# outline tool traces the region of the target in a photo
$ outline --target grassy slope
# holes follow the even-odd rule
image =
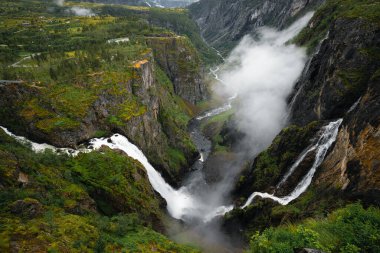
[[[16,108],[0,108],[0,117],[7,118],[9,125],[16,129],[20,126],[20,120],[33,124],[37,130],[45,134],[51,134],[58,131],[73,131],[80,128],[82,120],[101,95],[107,94],[124,102],[108,108],[111,114],[102,125],[117,127],[127,123],[131,118],[143,115],[147,109],[138,96],[124,88],[129,84],[137,85],[142,82],[135,74],[135,62],[151,58],[151,49],[145,44],[145,37],[161,35],[177,36],[167,29],[149,24],[148,20],[154,16],[155,21],[165,17],[166,10],[153,10],[149,8],[80,3],[82,7],[92,8],[98,15],[97,17],[80,17],[70,16],[64,11],[74,3],[66,2],[66,7],[60,8],[47,1],[22,1],[17,3],[6,1],[0,5],[0,10],[4,14],[0,19],[1,34],[0,41],[0,62],[1,68],[0,79],[23,80],[25,88],[34,90],[33,94],[18,102]],[[155,69],[156,89],[149,91],[160,97],[160,119],[169,141],[168,151],[175,155],[158,158],[168,162],[172,170],[177,172],[186,161],[181,150],[194,151],[195,149],[186,131],[187,125],[191,111],[184,101],[174,94],[172,84],[157,65]],[[106,44],[107,40],[127,36],[131,40],[127,43],[115,44]],[[183,18],[184,22],[190,22],[182,10],[171,11]],[[107,129],[98,129],[94,136],[107,135]],[[9,66],[22,59],[19,64],[27,66],[17,68]],[[20,117],[11,122],[15,112]],[[29,59],[22,60],[30,54],[36,54]],[[25,22],[30,25],[23,26]],[[186,43],[190,43],[186,38]]]
[[[337,210],[330,214],[325,219],[309,219],[297,225],[290,224],[275,228],[266,229],[263,233],[257,233],[251,237],[250,252],[272,252],[291,253],[296,248],[301,248],[306,247],[319,249],[325,252],[343,252],[347,253],[362,252],[380,252],[380,209],[371,207],[365,210],[360,204],[353,204]]]
[[[160,212],[159,205],[141,166],[129,158],[109,151],[81,155],[75,159],[50,153],[36,154],[11,140],[0,132],[0,183],[2,187],[0,213],[1,229],[0,251],[7,253],[11,240],[24,251],[42,250],[79,252],[127,250],[133,252],[193,252],[193,249],[175,244],[148,227],[160,227]],[[107,93],[118,96],[129,96],[129,101],[114,108],[114,116],[108,119],[111,124],[120,124],[144,113],[145,109],[134,95],[123,89],[125,83],[134,78],[133,65],[136,60],[144,59],[151,50],[144,44],[144,36],[158,34],[174,34],[166,29],[149,25],[137,8],[132,16],[115,17],[102,15],[95,18],[81,17],[69,17],[62,9],[55,6],[49,1],[5,1],[0,4],[1,20],[0,52],[1,79],[20,79],[25,81],[24,87],[38,90],[38,94],[32,94],[19,104],[20,117],[35,121],[37,128],[44,132],[60,131],[77,127],[81,119],[100,94]],[[160,69],[156,67],[157,94],[161,99],[161,106],[165,108],[160,116],[168,132],[178,134],[169,142],[191,149],[195,148],[186,134],[186,126],[189,119],[187,105],[173,93],[172,83]],[[167,161],[175,169],[182,165],[184,157],[181,151],[169,145]],[[35,217],[29,216],[30,208],[17,213],[10,212],[18,199],[27,205],[42,208]],[[131,42],[118,45],[107,45],[106,40],[127,35]],[[30,183],[23,187],[17,181],[18,172],[27,173]],[[42,53],[20,62],[27,68],[15,68],[8,66],[33,53]],[[102,5],[90,5],[101,12],[106,8]],[[95,136],[104,136],[106,132],[99,130]],[[4,111],[8,108],[1,108],[1,113],[16,113]]]
[[[19,144],[0,130],[0,170],[2,190],[0,196],[0,204],[1,233],[0,248],[2,252],[9,252],[10,243],[19,246],[22,251],[33,251],[38,250],[56,252],[68,251],[72,252],[113,251],[128,250],[132,252],[149,252],[154,248],[161,252],[192,252],[193,249],[172,243],[166,238],[148,227],[160,227],[159,219],[161,214],[158,201],[147,179],[146,174],[141,164],[126,156],[107,150],[80,155],[76,158],[72,158],[65,155],[57,155],[50,152],[36,153],[32,152],[29,147]],[[21,183],[17,180],[20,172],[28,176],[28,183]],[[21,200],[26,204],[20,209],[15,208],[16,203]]]

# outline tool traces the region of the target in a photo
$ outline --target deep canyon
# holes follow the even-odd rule
[[[259,0],[141,1],[73,1],[23,0],[16,3],[9,1],[0,4],[1,15],[0,140],[0,251],[5,252],[325,252],[378,252],[380,243],[380,176],[379,23],[380,3],[376,1],[327,0],[323,1],[292,0],[282,1]]]

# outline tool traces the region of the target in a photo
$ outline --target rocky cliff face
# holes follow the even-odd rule
[[[331,119],[340,117],[366,92],[369,81],[377,69],[376,58],[373,51],[379,44],[379,34],[378,27],[359,19],[350,20],[341,18],[335,21],[331,26],[317,53],[311,59],[301,78],[296,86],[296,93],[293,98],[292,106],[292,122],[299,124],[305,124],[313,120]],[[318,20],[314,20],[311,25]]]
[[[75,147],[80,143],[93,137],[113,132],[118,132],[126,136],[146,153],[155,166],[161,169],[165,176],[174,183],[182,172],[181,168],[189,168],[196,157],[196,152],[186,131],[186,122],[178,122],[174,120],[182,110],[170,90],[159,80],[152,53],[147,53],[144,59],[136,62],[129,71],[131,76],[113,85],[107,89],[100,90],[92,99],[87,108],[83,103],[84,110],[81,118],[72,119],[66,117],[69,108],[60,106],[50,100],[46,100],[47,95],[44,89],[29,83],[22,83],[8,84],[0,87],[0,101],[2,125],[17,133],[38,141],[50,143],[59,147]],[[93,78],[99,83],[107,82],[107,77],[98,72]],[[175,162],[169,154],[169,150],[176,150],[180,157]],[[163,129],[164,122],[172,122],[170,126]],[[168,136],[176,131],[176,138]],[[71,108],[75,110],[82,110],[82,108]],[[169,114],[167,107],[172,110]]]
[[[378,75],[371,77],[367,90],[353,110],[346,114],[345,119],[339,133],[335,146],[332,151],[326,158],[315,180],[315,185],[322,185],[331,189],[337,189],[343,192],[351,198],[356,199],[361,199],[365,202],[380,205],[380,201],[379,197],[380,191],[380,113],[380,88],[379,84],[380,80]]]
[[[257,29],[263,26],[270,26],[278,28],[283,28],[289,22],[294,19],[299,15],[323,2],[323,0],[288,0],[284,1],[262,0],[202,0],[189,7],[194,20],[197,22],[206,41],[216,48],[228,52],[244,36],[248,34],[254,34]]]
[[[163,69],[173,83],[174,87],[174,91],[176,94],[189,102],[194,104],[206,98],[206,89],[203,83],[201,75],[201,62],[198,53],[187,38],[182,36],[174,36],[170,37],[164,36],[166,37],[150,37],[146,39],[148,46],[152,48],[154,53],[155,58],[160,67]]]
[[[338,190],[350,197],[361,199],[369,203],[379,203],[378,198],[374,197],[380,189],[378,166],[380,140],[378,136],[380,115],[379,114],[379,55],[378,50],[380,43],[380,32],[378,24],[367,19],[357,18],[340,17],[332,22],[325,38],[322,42],[318,51],[312,56],[309,64],[297,85],[297,91],[293,97],[292,105],[292,121],[297,124],[302,125],[314,120],[331,120],[337,118],[344,118],[336,143],[331,152],[326,158],[319,171],[314,182],[315,186],[323,187],[333,190]],[[323,15],[316,15],[309,26],[318,26],[323,20]]]

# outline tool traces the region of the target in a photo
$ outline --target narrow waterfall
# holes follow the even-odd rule
[[[343,120],[344,119],[340,119],[335,121],[331,122],[323,128],[323,132],[316,144],[309,148],[299,157],[295,163],[284,176],[280,183],[285,181],[294,171],[294,170],[305,157],[307,153],[311,152],[312,150],[316,150],[316,153],[313,165],[312,166],[309,171],[299,183],[296,187],[288,196],[282,197],[277,197],[272,194],[260,192],[253,192],[246,202],[241,208],[244,208],[251,204],[255,197],[259,196],[263,198],[269,198],[281,204],[282,205],[286,205],[292,201],[300,196],[308,187],[310,185],[317,168],[321,165],[326,155],[328,150],[335,141],[338,133],[339,128]]]

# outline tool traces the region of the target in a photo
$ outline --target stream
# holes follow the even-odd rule
[[[146,169],[149,181],[153,188],[167,202],[167,211],[174,219],[183,221],[183,227],[172,229],[173,238],[177,241],[192,242],[205,245],[207,252],[237,252],[230,243],[230,238],[222,233],[215,218],[223,215],[235,208],[246,208],[253,202],[256,197],[268,198],[282,205],[286,205],[300,196],[308,188],[317,169],[323,161],[330,147],[335,141],[342,119],[332,121],[323,127],[319,138],[303,151],[276,187],[282,186],[309,153],[315,152],[314,162],[307,173],[289,195],[284,197],[279,197],[263,192],[253,192],[247,200],[244,205],[235,207],[228,198],[234,183],[231,178],[239,174],[236,164],[223,164],[229,170],[220,182],[212,183],[207,183],[204,173],[204,167],[212,152],[212,144],[203,134],[201,130],[201,122],[231,109],[234,101],[238,99],[240,108],[236,108],[236,116],[240,118],[241,130],[246,130],[248,144],[258,147],[253,154],[257,154],[269,146],[273,139],[285,125],[284,119],[288,112],[287,98],[293,89],[294,84],[305,66],[306,56],[304,51],[286,43],[305,27],[313,13],[309,13],[297,23],[282,31],[264,30],[262,39],[257,42],[246,39],[234,52],[230,65],[238,66],[229,70],[224,70],[219,78],[220,67],[209,70],[215,80],[227,88],[228,93],[226,101],[219,106],[206,111],[192,119],[189,123],[188,128],[191,138],[201,156],[191,167],[191,171],[184,180],[182,186],[176,189],[169,185],[161,175],[151,164],[142,151],[121,134],[115,134],[106,138],[95,138],[90,140],[87,146],[83,146],[76,150],[68,148],[59,148],[46,144],[35,143],[21,136],[16,136],[5,128],[1,127],[6,133],[22,143],[29,143],[35,152],[41,152],[49,148],[58,153],[65,153],[75,156],[82,152],[86,153],[99,149],[103,146],[122,151],[129,156],[139,161]],[[208,248],[210,244],[213,249]]]

